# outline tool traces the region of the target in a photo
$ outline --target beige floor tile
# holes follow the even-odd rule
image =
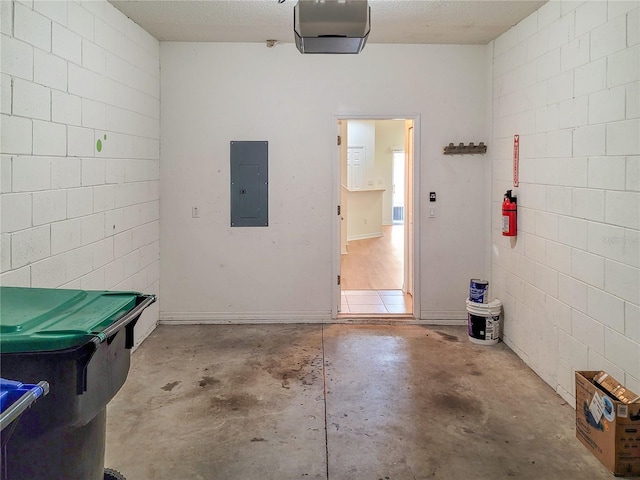
[[[403,305],[386,305],[386,308],[390,314],[410,314],[412,313],[412,309],[410,307]]]
[[[361,295],[359,296],[354,296],[348,297],[347,301],[350,307],[356,305],[384,305],[382,299],[377,295]]]
[[[342,293],[346,296],[348,297],[366,295],[377,295],[377,294],[376,290],[343,290]]]
[[[404,294],[402,290],[379,290],[377,291],[380,296],[403,296]]]
[[[365,304],[365,305],[358,304],[354,305],[349,305],[350,313],[361,314],[384,314],[388,312],[384,305],[380,304],[380,305]]]
[[[393,296],[381,295],[380,297],[385,305],[406,305],[406,299],[402,296]]]

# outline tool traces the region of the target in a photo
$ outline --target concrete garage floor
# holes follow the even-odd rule
[[[575,439],[574,411],[503,344],[482,347],[469,342],[464,327],[317,325],[264,325],[260,326],[160,326],[133,355],[132,367],[126,384],[108,406],[106,465],[122,472],[128,480],[246,480],[329,479],[333,480],[476,479],[609,479],[614,477]]]

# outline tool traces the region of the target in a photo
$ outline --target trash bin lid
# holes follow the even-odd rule
[[[101,332],[134,307],[139,293],[135,292],[89,291],[78,290],[12,287],[0,287],[0,353],[22,353],[60,350],[80,346],[99,336]]]

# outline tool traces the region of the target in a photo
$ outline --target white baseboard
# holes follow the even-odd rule
[[[363,239],[378,238],[383,236],[383,232],[375,232],[373,233],[365,234],[350,236],[347,239],[347,241],[361,240]]]
[[[332,324],[365,325],[421,325],[425,326],[452,325],[466,325],[466,323],[451,323],[451,321],[442,321],[418,319],[410,317],[380,316],[373,316],[369,317],[363,316],[357,316],[351,317],[345,316],[337,319],[333,319],[329,322]]]
[[[439,316],[434,312],[428,312],[428,318],[421,318],[389,316],[375,316],[367,317],[358,315],[353,317],[344,316],[337,319],[331,319],[331,312],[301,312],[248,312],[238,313],[216,312],[160,312],[160,324],[167,325],[182,325],[205,324],[217,325],[226,324],[323,324],[410,325],[428,325],[432,326],[459,325],[467,325],[467,320],[458,318],[444,318],[446,313],[452,314],[455,312],[442,312]]]
[[[217,312],[160,312],[160,324],[247,324],[251,323],[260,324],[281,324],[304,323],[326,323],[331,320],[331,311],[323,312],[295,311],[291,312],[245,312],[239,313]]]
[[[420,323],[424,325],[435,326],[468,326],[468,320],[444,319],[422,319]]]
[[[158,322],[155,322],[144,332],[140,335],[137,341],[133,347],[132,346],[131,352],[134,352],[144,341],[150,334],[154,331],[158,324]]]
[[[438,320],[447,321],[447,324],[454,325],[458,324],[451,324],[450,321],[456,321],[464,323],[466,326],[468,319],[466,310],[422,310],[420,313],[420,318],[424,320]]]

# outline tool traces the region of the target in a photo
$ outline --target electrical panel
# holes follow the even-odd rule
[[[230,187],[231,199],[231,227],[247,227],[268,226],[268,141],[230,141],[230,161],[231,183]]]

